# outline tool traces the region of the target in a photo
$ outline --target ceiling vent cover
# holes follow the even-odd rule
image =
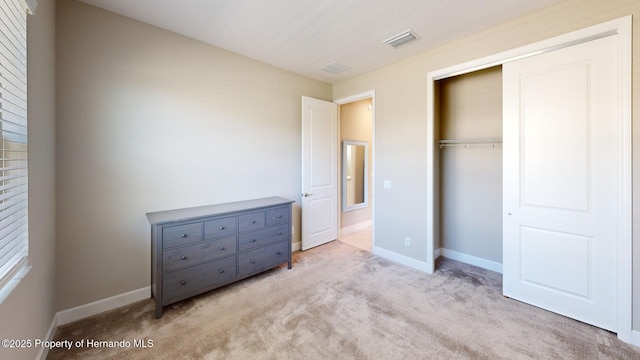
[[[411,41],[415,40],[419,38],[415,32],[414,32],[410,29],[409,29],[405,31],[388,39],[384,41],[383,42],[389,45],[394,48],[396,48],[401,45],[405,44]]]
[[[350,69],[350,68],[344,65],[340,64],[336,62],[333,62],[320,69],[323,71],[333,74],[339,74]]]

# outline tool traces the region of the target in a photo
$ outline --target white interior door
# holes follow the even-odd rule
[[[302,243],[302,250],[306,250],[333,240],[337,239],[338,231],[337,221],[338,181],[338,161],[337,104],[307,97],[302,97],[302,203],[302,227],[301,231]]]
[[[608,330],[617,331],[617,234],[620,173],[619,164],[622,148],[618,137],[620,124],[617,104],[619,99],[617,80],[618,64],[616,35],[512,62],[503,65],[504,147],[503,287],[504,295]]]

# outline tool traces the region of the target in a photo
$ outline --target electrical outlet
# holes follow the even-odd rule
[[[406,246],[408,247],[411,246],[411,239],[409,237],[405,237],[404,240],[405,247]]]
[[[292,226],[292,230],[291,231],[292,235],[295,234],[295,226]]]
[[[391,189],[392,184],[390,180],[384,180],[383,185],[384,189]]]

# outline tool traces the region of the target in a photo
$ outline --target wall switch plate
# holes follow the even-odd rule
[[[390,180],[384,180],[383,185],[385,190],[386,189],[391,189],[392,184]]]
[[[411,239],[409,237],[405,237],[404,240],[404,242],[405,246],[409,247],[411,244]]]

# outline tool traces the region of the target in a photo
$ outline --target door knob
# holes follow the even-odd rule
[[[303,195],[304,197],[308,197],[314,195],[311,193],[306,193],[306,191]]]

